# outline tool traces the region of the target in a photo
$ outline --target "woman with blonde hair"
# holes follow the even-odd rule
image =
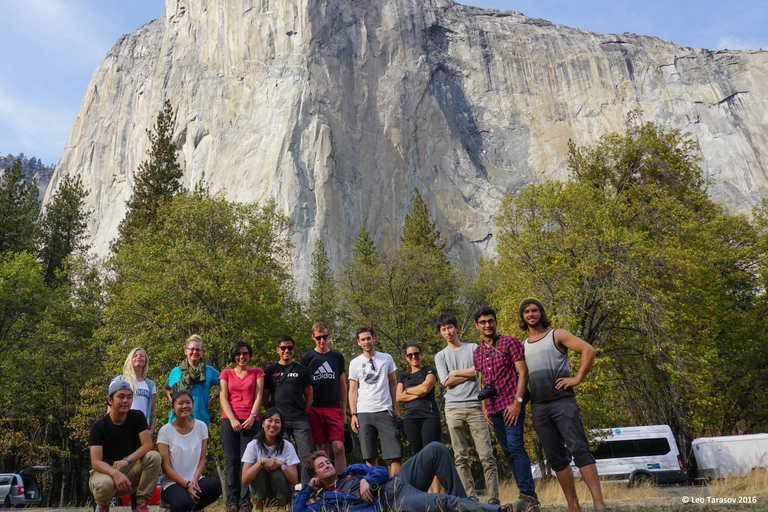
[[[133,391],[133,401],[131,407],[132,410],[139,410],[144,414],[148,424],[148,428],[151,436],[153,436],[156,422],[156,397],[157,393],[155,383],[145,376],[148,371],[148,357],[145,351],[141,348],[132,348],[123,364],[123,373],[114,378],[112,382],[122,380],[128,383]]]

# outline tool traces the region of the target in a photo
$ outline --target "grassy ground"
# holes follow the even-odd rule
[[[604,483],[602,487],[605,500],[611,510],[625,512],[697,512],[768,511],[768,472],[757,472],[749,477],[720,480],[705,486],[666,486],[642,488],[629,488],[623,484]],[[561,512],[567,508],[560,488],[556,481],[548,481],[537,485],[537,491],[542,507],[542,512]],[[580,501],[585,512],[593,510],[591,496],[583,482],[577,480],[577,490]],[[517,499],[518,493],[516,486],[512,483],[503,483],[501,489],[501,503],[513,502]],[[225,501],[221,498],[218,502],[207,508],[205,512],[226,512]]]

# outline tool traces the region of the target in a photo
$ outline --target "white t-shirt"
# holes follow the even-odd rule
[[[136,381],[136,392],[133,398],[131,409],[141,411],[146,417],[146,411],[149,410],[150,397],[149,388],[146,381]],[[149,421],[148,417],[146,421]]]
[[[288,465],[295,465],[300,463],[300,460],[293,445],[288,440],[282,440],[284,444],[282,452],[280,455],[275,454],[277,442],[271,447],[265,445],[266,450],[262,449],[257,440],[252,440],[247,446],[242,458],[242,462],[254,464],[259,460],[263,458],[275,458]]]
[[[396,371],[396,366],[392,357],[388,353],[375,352],[373,358],[369,359],[362,354],[350,362],[348,379],[358,381],[358,396],[356,413],[371,413],[392,410],[392,399],[389,384],[389,375]]]
[[[205,423],[199,420],[195,420],[195,424],[191,432],[185,435],[180,434],[170,422],[159,429],[157,444],[164,444],[168,446],[171,466],[184,480],[192,480],[200,460],[203,440],[208,439],[208,429]],[[163,474],[161,482],[162,490],[177,482],[175,482]]]

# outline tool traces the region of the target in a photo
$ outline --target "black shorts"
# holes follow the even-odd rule
[[[581,467],[594,463],[595,459],[590,452],[577,403],[574,397],[566,397],[551,402],[540,404],[532,404],[532,416],[533,424],[551,468],[556,472],[560,471],[569,466],[572,458],[576,466]]]

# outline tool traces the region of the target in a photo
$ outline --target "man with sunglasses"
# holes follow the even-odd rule
[[[525,362],[523,346],[517,338],[510,336],[501,336],[497,334],[496,312],[493,308],[485,306],[476,311],[474,316],[477,328],[482,336],[482,342],[473,355],[474,368],[481,376],[481,390],[478,396],[483,402],[483,409],[486,421],[493,429],[504,454],[508,460],[520,494],[519,499],[515,504],[515,511],[539,512],[539,503],[535,492],[530,460],[525,448],[523,435],[525,410],[523,404],[528,378],[528,370]]]
[[[277,342],[278,362],[273,364],[266,368],[264,403],[268,403],[271,395],[271,405],[279,409],[283,417],[284,434],[293,437],[299,457],[302,463],[301,480],[302,485],[306,485],[310,481],[304,465],[312,451],[312,437],[307,415],[313,401],[312,375],[306,367],[294,361],[295,342],[290,336],[281,336]]]
[[[361,355],[351,361],[349,371],[349,404],[352,415],[351,427],[359,436],[361,452],[366,464],[375,467],[378,463],[378,439],[381,441],[382,457],[390,461],[390,476],[394,476],[400,469],[404,452],[397,428],[397,421],[401,418],[396,400],[397,383],[395,373],[397,368],[391,355],[375,351],[375,339],[373,329],[369,327],[360,327],[357,331],[357,342],[363,351]]]
[[[328,444],[330,443],[336,467],[341,472],[346,466],[344,443],[344,426],[346,425],[347,393],[345,362],[343,355],[328,348],[329,339],[328,328],[323,322],[317,322],[312,327],[315,348],[301,356],[300,363],[310,371],[312,378],[313,400],[307,416],[314,444],[321,450],[328,452]]]

